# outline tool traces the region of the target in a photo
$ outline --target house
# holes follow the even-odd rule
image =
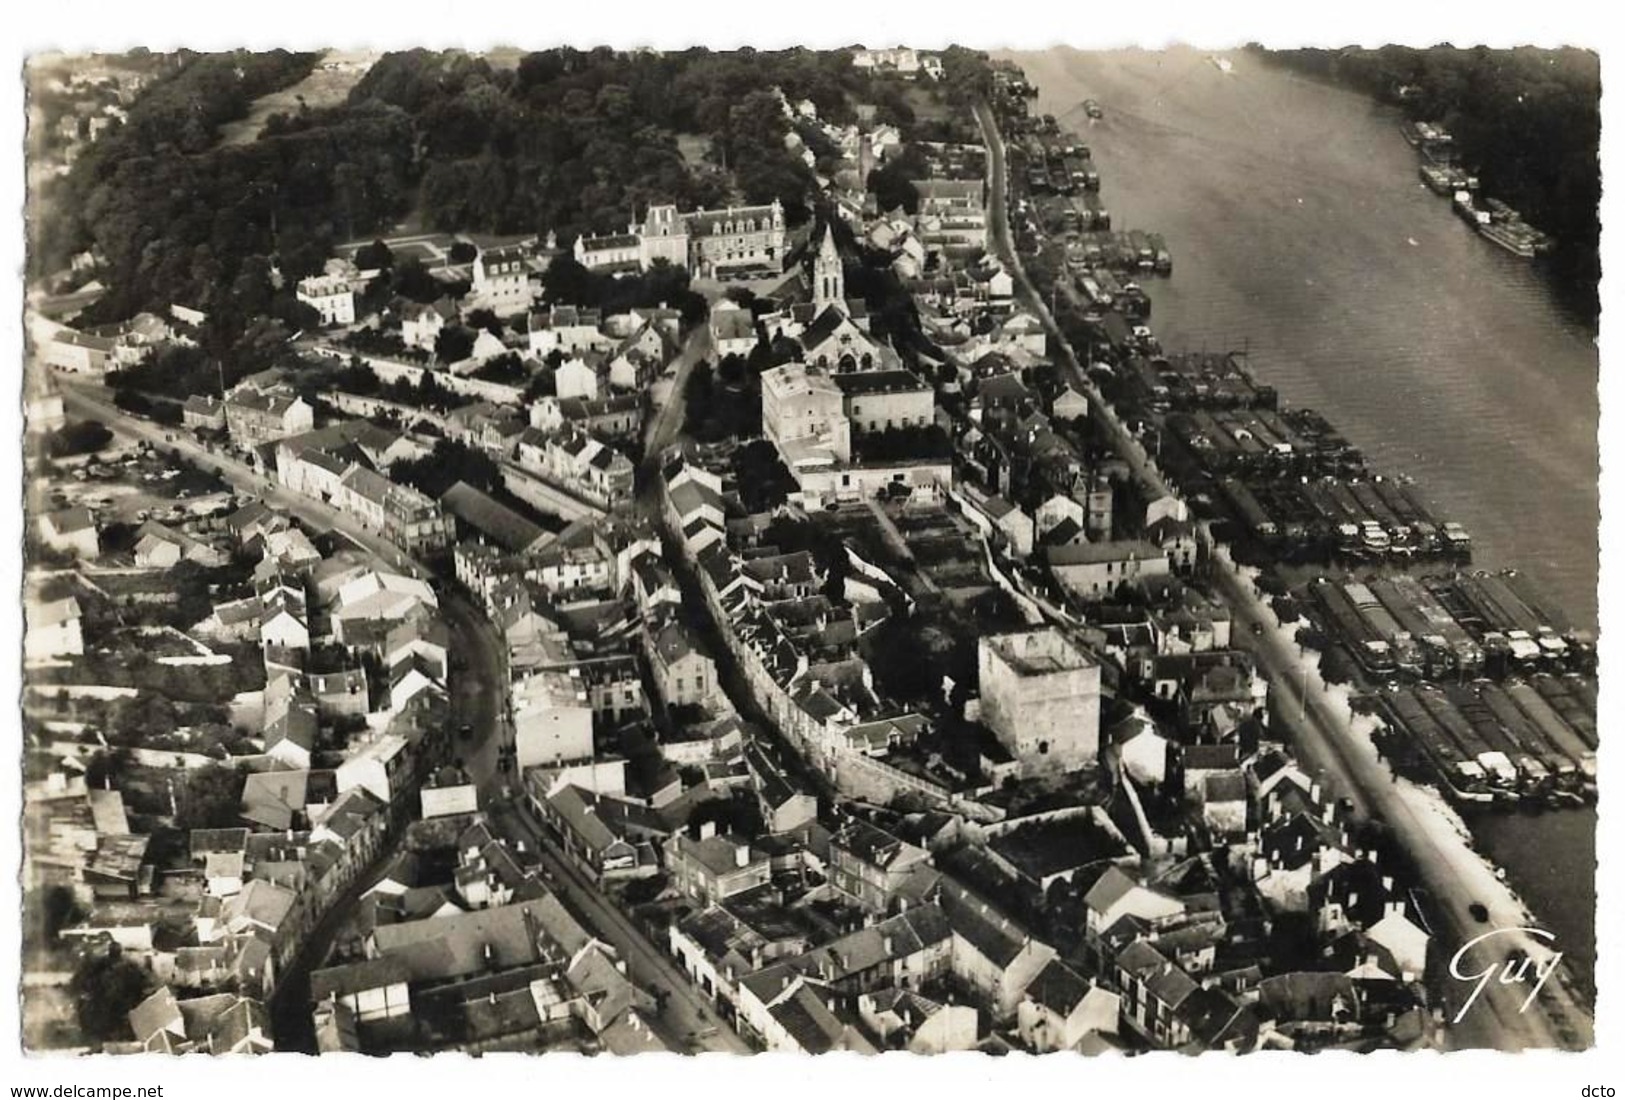
[[[1058,422],[1086,419],[1089,412],[1088,400],[1082,393],[1068,385],[1053,399],[1050,412],[1051,418]]]
[[[530,351],[535,356],[544,358],[557,351],[567,355],[577,355],[587,352],[605,350],[613,346],[612,339],[601,331],[601,317],[597,310],[562,304],[551,305],[548,313],[531,313],[527,320],[527,338]]]
[[[589,270],[611,272],[640,270],[641,244],[639,236],[635,231],[617,234],[593,235],[582,234],[578,236],[573,246],[573,251],[576,261]]]
[[[354,295],[349,279],[339,275],[324,275],[313,275],[300,280],[296,287],[296,299],[314,309],[319,313],[321,326],[348,325],[355,323],[355,306]]]
[[[1309,889],[1312,882],[1339,864],[1352,858],[1345,849],[1346,835],[1329,821],[1300,813],[1265,825],[1259,830],[1257,848],[1252,864],[1254,886],[1267,907],[1275,911],[1306,912],[1309,907]]]
[[[71,373],[103,375],[113,366],[117,343],[111,338],[78,332],[70,328],[58,327],[50,337],[39,344],[39,351],[42,361],[52,368]]]
[[[314,409],[298,395],[284,392],[263,392],[240,385],[227,396],[224,405],[226,428],[234,444],[243,449],[251,450],[265,444],[311,431],[314,426]]]
[[[798,831],[816,820],[817,798],[793,781],[788,773],[753,740],[745,747],[745,760],[753,781],[766,830],[770,834],[784,834]]]
[[[716,664],[681,618],[673,614],[645,635],[645,646],[655,686],[667,706],[706,706],[718,690]]]
[[[882,914],[889,912],[900,889],[914,868],[929,862],[931,854],[861,819],[853,819],[831,836],[827,875],[831,885],[869,913]]]
[[[986,998],[995,1021],[1012,1021],[1029,984],[1056,956],[1055,949],[1032,937],[1029,932],[985,900],[945,877],[940,884],[938,901],[952,931],[952,966],[954,975]]]
[[[1106,740],[1110,742],[1119,767],[1136,782],[1151,787],[1161,787],[1165,780],[1172,743],[1158,731],[1156,724],[1139,712],[1128,716],[1106,731]]]
[[[25,660],[40,661],[67,656],[76,656],[84,654],[84,644],[80,621],[82,612],[78,600],[72,596],[48,602],[25,601],[26,629],[24,633]]]
[[[1160,547],[1144,541],[1125,540],[1046,547],[1046,557],[1052,573],[1062,586],[1080,598],[1088,600],[1100,599],[1112,595],[1123,585],[1138,586],[1151,579],[1167,576],[1171,570],[1169,560]]]
[[[591,401],[599,398],[599,378],[597,370],[581,358],[571,358],[558,366],[555,372],[556,396],[560,401],[576,398]]]
[[[330,672],[308,674],[307,681],[319,713],[322,717],[330,719],[346,716],[364,715],[371,709],[367,678],[364,669],[356,667]]]
[[[440,333],[446,324],[455,320],[458,316],[457,308],[449,299],[443,298],[431,303],[408,303],[401,309],[401,340],[408,347],[433,353]]]
[[[1034,1053],[1073,1050],[1090,1033],[1117,1035],[1121,1005],[1119,995],[1097,985],[1060,960],[1051,960],[1029,983],[1017,1011],[1017,1033]]]
[[[472,814],[478,811],[478,789],[465,771],[451,764],[434,772],[420,789],[421,809],[422,818],[426,820],[438,817]]]
[[[148,1053],[263,1054],[275,1049],[270,1032],[270,1017],[262,1001],[232,993],[224,993],[178,1000],[166,984],[129,1011],[128,1020],[136,1042]]]
[[[418,763],[418,753],[405,735],[396,731],[373,736],[358,747],[353,746],[351,754],[335,771],[334,781],[340,795],[366,793],[379,804],[388,805],[412,790]]]
[[[192,537],[150,519],[138,528],[135,535],[134,556],[135,564],[143,568],[168,569],[185,560],[209,567],[221,566],[225,561],[224,554]]]
[[[1167,958],[1148,940],[1137,940],[1123,949],[1113,961],[1113,974],[1122,998],[1122,1019],[1151,1043],[1161,1048],[1178,1048],[1191,1039],[1189,1021],[1184,1010],[1185,1003],[1201,987],[1184,970]]]
[[[333,504],[398,545],[409,554],[431,553],[447,546],[454,541],[455,521],[438,503],[410,486],[398,485],[372,470],[353,463],[339,481]]]
[[[297,528],[290,528],[272,532],[263,537],[264,558],[276,567],[299,571],[322,560],[322,556],[305,532]]]
[[[1212,836],[1217,839],[1240,838],[1248,830],[1248,790],[1245,777],[1239,769],[1206,776],[1200,797],[1202,820]]]
[[[1430,934],[1411,918],[1403,901],[1390,899],[1386,903],[1383,917],[1365,929],[1365,935],[1370,942],[1382,948],[1400,969],[1398,976],[1404,982],[1419,981],[1425,975],[1430,941]]]
[[[520,451],[522,465],[541,461],[536,468],[550,480],[581,497],[608,505],[627,499],[632,492],[635,470],[626,456],[583,431],[568,428],[550,437],[540,437],[536,429],[530,428],[521,436]]]
[[[258,501],[251,501],[227,517],[226,525],[233,533],[239,545],[246,547],[269,534],[287,529],[291,522],[287,516],[275,511]]]
[[[1071,497],[1063,494],[1055,494],[1038,506],[1034,513],[1035,534],[1048,545],[1060,545],[1076,541],[1084,541],[1085,510],[1083,505]],[[1051,534],[1067,524],[1071,525],[1071,536],[1051,538]]]
[[[544,820],[553,827],[567,855],[597,881],[633,877],[643,877],[658,873],[658,862],[652,848],[627,828],[625,815],[609,812],[618,801],[568,784],[547,798],[538,798],[534,792],[532,798]]]
[[[1195,566],[1197,553],[1197,541],[1194,524],[1190,521],[1165,517],[1149,525],[1145,532],[1145,541],[1160,548],[1168,560],[1174,572],[1181,574],[1189,574]]]
[[[240,816],[245,820],[272,830],[283,831],[291,829],[296,821],[304,816],[311,775],[306,769],[250,773],[245,779],[240,808]]]
[[[593,712],[586,692],[577,678],[554,668],[536,671],[514,683],[511,693],[511,702],[517,763],[520,768],[590,758],[593,754]]]
[[[1153,928],[1178,922],[1189,911],[1186,903],[1176,896],[1138,881],[1119,866],[1109,866],[1085,895],[1085,935],[1092,940],[1097,940],[1125,917],[1131,917]]]
[[[752,311],[746,306],[725,298],[712,307],[708,322],[715,351],[718,357],[737,356],[742,358],[750,355],[759,340]]]
[[[224,431],[226,427],[225,407],[222,399],[208,395],[194,395],[188,397],[182,407],[183,425],[189,429],[213,431]]]
[[[833,379],[843,398],[843,410],[854,433],[882,431],[894,428],[923,427],[932,423],[935,415],[935,393],[934,388],[907,369],[883,369],[836,374]]]
[[[887,989],[861,994],[858,999],[858,1016],[887,1048],[904,1050],[916,1054],[933,1054],[975,1049],[978,1039],[978,1014],[973,1006],[941,1003],[913,990],[893,987]]]
[[[474,261],[472,273],[472,294],[481,304],[502,316],[527,310],[531,302],[529,275],[528,250],[519,244],[479,250]]]
[[[974,506],[992,530],[998,532],[1011,555],[1023,559],[1030,557],[1034,551],[1035,527],[1033,519],[1020,508],[1002,496],[995,495],[978,500],[972,498]]]
[[[771,876],[770,860],[766,852],[754,848],[742,837],[709,833],[702,826],[702,836],[697,839],[683,831],[672,837],[665,844],[665,864],[674,886],[680,893],[702,905],[721,902],[737,894],[767,884]]]
[[[821,996],[817,986],[802,977],[797,977],[781,992],[765,1005],[762,1039],[768,1051],[815,1054],[843,1051],[871,1054],[879,1052],[851,1020],[846,1019],[838,1012],[839,1002],[826,992]]]
[[[85,560],[95,559],[100,551],[98,533],[93,514],[86,508],[77,507],[46,513],[39,518],[38,529],[40,540],[47,548],[57,552],[70,554]]]

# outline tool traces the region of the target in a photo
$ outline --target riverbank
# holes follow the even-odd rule
[[[1249,45],[1247,53],[1296,76],[1352,92],[1393,111],[1397,119],[1440,119],[1456,135],[1455,156],[1484,181],[1486,194],[1509,201],[1554,237],[1556,248],[1537,265],[1566,309],[1595,335],[1600,321],[1598,200],[1601,192],[1597,158],[1600,127],[1600,76],[1596,54],[1577,49],[1499,51],[1492,59],[1467,50],[1417,50],[1406,47],[1276,50]]]
[[[1474,535],[1475,565],[1519,567],[1577,627],[1596,623],[1598,355],[1593,341],[1528,263],[1487,245],[1417,180],[1414,152],[1400,135],[1395,114],[1357,93],[1309,80],[1237,52],[1227,73],[1196,51],[1089,53],[1059,50],[1011,56],[1041,92],[1035,109],[1080,132],[1110,181],[1114,224],[1162,231],[1179,258],[1175,276],[1157,287],[1155,328],[1165,348],[1246,348],[1258,381],[1277,387],[1285,404],[1313,407],[1330,419],[1376,470],[1415,475],[1431,510],[1463,523]],[[1527,815],[1474,815],[1470,823],[1479,852],[1507,871],[1507,883],[1559,937],[1583,984],[1591,985],[1595,953],[1595,810],[1588,808]],[[1086,97],[1100,101],[1104,118],[1090,121],[1081,105]]]

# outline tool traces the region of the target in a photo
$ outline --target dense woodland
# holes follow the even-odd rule
[[[1391,46],[1378,49],[1271,51],[1264,55],[1312,75],[1343,82],[1400,107],[1412,119],[1442,122],[1455,137],[1462,162],[1477,172],[1484,194],[1506,201],[1558,242],[1549,264],[1580,310],[1593,320],[1598,314],[1600,164],[1600,69],[1597,55],[1584,50],[1415,48]]]
[[[793,102],[809,98],[831,122],[852,121],[858,92],[876,107],[876,119],[911,127],[914,117],[901,84],[871,80],[853,68],[848,51],[629,52],[559,49],[527,55],[511,69],[459,51],[410,51],[383,56],[338,106],[271,116],[258,139],[245,145],[219,146],[218,127],[246,115],[255,97],[295,84],[312,70],[316,55],[290,53],[186,55],[131,106],[129,121],[89,147],[68,175],[41,194],[32,228],[31,275],[60,271],[74,253],[94,247],[106,261],[99,277],[109,292],[85,314],[92,324],[183,303],[209,312],[219,344],[210,355],[237,357],[235,343],[254,318],[275,313],[292,282],[319,269],[337,242],[378,234],[407,219],[427,229],[478,233],[555,232],[563,244],[582,231],[613,231],[651,201],[687,206],[781,200],[793,225],[810,218],[814,175],[785,142],[792,125],[771,89],[780,87]],[[986,77],[979,55],[952,48],[944,58],[950,98],[967,98]],[[284,303],[287,327],[299,325]]]
[[[61,270],[70,255],[94,245],[104,257],[108,293],[87,319],[108,320],[179,301],[221,316],[223,328],[239,330],[270,303],[270,260],[289,282],[319,269],[337,241],[373,234],[413,215],[427,228],[473,232],[557,232],[563,242],[582,230],[612,230],[650,200],[694,204],[781,199],[792,221],[806,219],[810,172],[784,148],[789,123],[769,89],[778,84],[793,98],[809,97],[833,118],[852,114],[846,90],[855,77],[847,53],[634,53],[558,50],[526,56],[513,70],[461,53],[416,50],[382,57],[339,107],[272,116],[257,142],[223,148],[214,143],[218,126],[245,115],[253,98],[302,79],[315,57],[280,53],[195,56],[153,86],[131,108],[129,122],[97,142],[46,196],[34,228],[33,273]],[[679,151],[679,134],[703,152],[691,165]]]

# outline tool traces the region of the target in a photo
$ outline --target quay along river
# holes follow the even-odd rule
[[[1400,137],[1397,114],[1360,94],[1303,78],[1241,50],[1225,52],[1228,72],[1197,50],[1087,52],[1061,49],[1040,53],[999,53],[1021,65],[1040,93],[1034,111],[1052,115],[1089,145],[1102,177],[1101,197],[1117,228],[1161,232],[1173,256],[1173,277],[1144,282],[1154,304],[1150,324],[1167,350],[1246,350],[1255,377],[1278,388],[1283,404],[1320,410],[1381,473],[1410,475],[1439,517],[1463,522],[1473,536],[1475,565],[1521,569],[1546,605],[1578,627],[1597,626],[1598,527],[1598,355],[1591,330],[1567,312],[1536,267],[1479,237],[1418,180],[1416,152]],[[1471,820],[1477,846],[1500,867],[1589,984],[1595,962],[1595,810],[1588,808],[1538,814],[1484,814]],[[1100,102],[1104,118],[1090,121],[1080,105],[1088,97]]]

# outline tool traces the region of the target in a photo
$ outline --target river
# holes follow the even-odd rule
[[[1440,517],[1462,522],[1473,535],[1475,564],[1522,569],[1551,610],[1581,627],[1596,627],[1598,563],[1598,356],[1591,331],[1565,308],[1535,267],[1480,238],[1418,180],[1416,153],[1398,134],[1398,115],[1359,94],[1297,76],[1240,50],[1228,53],[1229,73],[1195,50],[1093,52],[1008,53],[1040,90],[1036,111],[1053,115],[1090,145],[1102,177],[1102,198],[1117,228],[1162,232],[1174,257],[1174,276],[1146,284],[1155,304],[1151,324],[1166,349],[1245,349],[1258,380],[1277,387],[1284,403],[1323,412],[1380,472],[1411,475]],[[1595,962],[1595,812],[1484,816],[1472,822],[1478,846],[1499,865],[1589,982]],[[1099,101],[1105,118],[1090,121],[1079,106],[1086,97]]]

